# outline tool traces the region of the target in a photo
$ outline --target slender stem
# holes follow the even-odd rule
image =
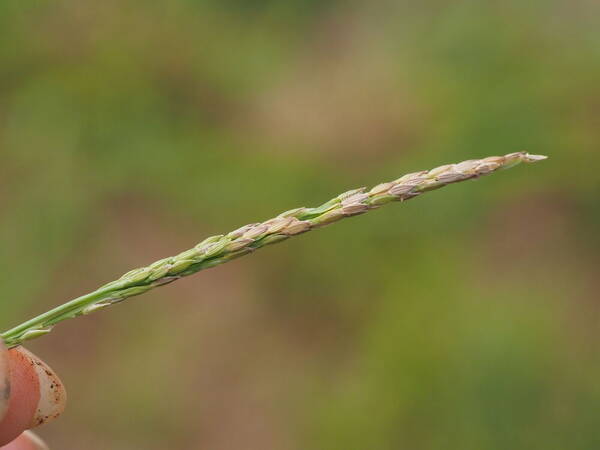
[[[4,332],[0,336],[9,348],[19,345],[23,342],[49,333],[54,325],[64,320],[93,312],[120,302],[131,297],[197,272],[227,262],[264,246],[280,242],[292,236],[333,223],[341,219],[361,214],[394,201],[404,201],[450,184],[480,177],[515,165],[521,162],[534,162],[547,158],[540,155],[530,155],[524,152],[518,152],[499,157],[495,156],[477,160],[471,160],[405,175],[394,181],[379,184],[371,189],[361,188],[343,193],[316,208],[299,208],[285,212],[265,222],[249,224],[227,234],[209,237],[192,248],[177,255],[160,260],[148,266],[130,271],[117,280],[107,284],[92,292],[70,301]]]
[[[21,335],[28,330],[36,330],[42,334],[44,330],[38,327],[42,324],[48,327],[60,322],[61,320],[75,316],[77,311],[84,307],[94,303],[100,299],[105,298],[113,289],[102,288],[79,297],[52,309],[15,327],[1,334],[2,338],[8,343],[10,342],[12,337]]]

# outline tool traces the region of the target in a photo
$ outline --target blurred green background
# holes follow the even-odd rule
[[[366,2],[277,0],[37,1],[0,3],[0,211],[1,323],[3,329],[94,288],[130,269],[176,253],[205,238],[298,206],[314,206],[347,189],[396,178],[404,173],[468,159],[523,150],[550,155],[549,161],[459,185],[309,234],[129,301],[114,310],[66,323],[30,346],[58,371],[69,388],[70,404],[64,418],[39,431],[57,449],[329,449],[600,449],[599,165],[600,161],[600,3],[590,0]]]

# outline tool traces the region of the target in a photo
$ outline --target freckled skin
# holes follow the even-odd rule
[[[55,373],[42,361],[26,349],[21,348],[21,352],[30,360],[37,373],[40,384],[40,389],[42,394],[34,417],[29,426],[36,427],[54,419],[62,413],[66,404],[66,393],[61,381]]]

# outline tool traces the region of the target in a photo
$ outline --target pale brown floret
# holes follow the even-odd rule
[[[343,206],[347,206],[358,203],[361,203],[368,199],[370,195],[366,193],[357,193],[344,199],[341,203]]]
[[[282,230],[280,231],[284,234],[289,235],[295,235],[310,230],[311,226],[310,222],[306,221],[301,221],[297,219],[291,223]]]
[[[460,163],[455,164],[454,167],[457,172],[468,174],[472,173],[479,163],[479,161],[477,160],[467,160]]]
[[[389,190],[389,194],[395,196],[400,196],[404,195],[408,193],[418,185],[419,184],[400,184],[393,187]]]
[[[361,188],[350,190],[343,193],[337,196],[338,199],[342,201],[357,194],[361,194],[365,192],[366,188],[365,187],[361,187]]]
[[[388,182],[384,183],[381,183],[373,187],[369,192],[370,195],[375,195],[387,192],[390,188],[394,186],[394,182]]]
[[[370,208],[366,205],[361,203],[354,203],[356,204],[351,204],[343,206],[341,209],[342,213],[347,216],[356,215],[367,211]]]
[[[226,251],[230,252],[234,252],[243,248],[254,242],[254,240],[253,239],[243,238],[239,238],[229,243],[225,248]]]
[[[452,170],[454,166],[453,164],[449,164],[447,165],[439,166],[439,167],[432,169],[426,173],[430,177],[434,177],[438,175]]]
[[[265,233],[268,229],[269,228],[265,225],[259,224],[261,225],[256,225],[255,227],[251,228],[242,235],[243,238],[248,239],[254,239],[259,236]]]
[[[444,184],[447,184],[459,181],[469,177],[469,176],[464,174],[460,172],[456,172],[452,171],[450,172],[444,173],[437,176],[436,179],[440,182]]]
[[[423,175],[427,174],[427,171],[419,171],[421,172],[416,172],[407,174],[401,177],[394,181],[395,184],[403,183],[417,179],[421,179]]]
[[[271,219],[263,224],[268,226],[268,233],[273,234],[278,232],[282,230],[289,225],[294,219],[289,217],[285,218],[278,217]]]
[[[259,224],[257,223],[253,223],[255,224],[248,224],[241,227],[229,233],[228,234],[227,236],[232,239],[236,239],[236,238],[240,237],[249,230]]]

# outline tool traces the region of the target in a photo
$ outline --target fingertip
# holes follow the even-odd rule
[[[10,377],[7,352],[3,342],[0,339],[0,418],[1,420],[4,416],[8,407],[8,403],[10,396]]]
[[[0,384],[5,387],[0,389],[0,404],[4,404],[5,414],[0,417],[0,446],[5,445],[17,438],[23,440],[36,441],[27,432],[24,437],[20,437],[24,430],[36,427],[57,418],[64,410],[66,403],[66,393],[62,382],[49,366],[23,347],[17,347],[6,351],[0,350]]]
[[[0,450],[49,450],[49,447],[34,433],[30,431],[25,431],[16,439],[9,444],[0,448]]]
[[[6,358],[9,388],[8,393],[7,409],[5,414],[0,423],[0,445],[8,443],[19,436],[22,432],[30,427],[32,419],[35,415],[40,398],[40,383],[38,375],[29,357],[22,352],[20,348],[14,348],[6,352]]]

